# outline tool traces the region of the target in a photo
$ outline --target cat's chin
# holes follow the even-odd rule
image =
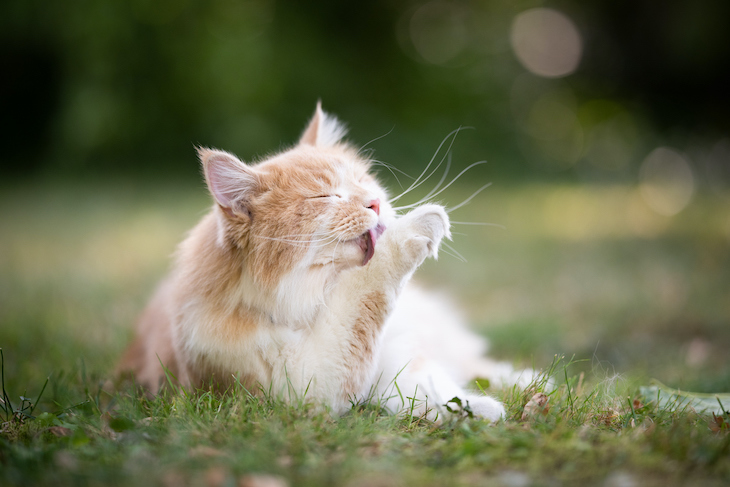
[[[361,265],[364,266],[371,260],[374,255],[376,243],[378,239],[386,229],[385,225],[378,223],[375,227],[368,230],[355,240],[356,241],[364,255],[363,260]]]

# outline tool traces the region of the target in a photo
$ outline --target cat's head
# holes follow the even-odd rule
[[[248,271],[261,285],[276,286],[283,275],[296,270],[326,269],[336,272],[359,265],[367,265],[377,248],[377,240],[394,215],[384,190],[370,173],[370,163],[350,145],[341,140],[347,130],[336,118],[323,112],[318,103],[314,116],[296,146],[256,164],[245,164],[233,155],[219,150],[200,148],[199,155],[208,187],[216,203],[218,231],[218,244],[241,256]]]

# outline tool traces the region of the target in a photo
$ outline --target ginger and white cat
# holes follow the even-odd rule
[[[289,401],[293,397],[325,405],[339,415],[358,402],[373,397],[393,413],[404,411],[434,419],[447,401],[456,396],[468,403],[475,415],[494,421],[505,415],[503,406],[493,398],[461,388],[470,378],[483,377],[497,384],[520,381],[520,376],[509,365],[484,359],[485,341],[465,328],[457,312],[443,298],[422,291],[408,281],[426,257],[437,257],[441,239],[450,237],[449,218],[443,207],[427,203],[399,217],[391,207],[386,193],[370,173],[370,163],[342,139],[346,128],[335,118],[322,111],[320,105],[296,146],[254,165],[245,164],[229,153],[203,148],[198,150],[207,184],[216,204],[179,247],[175,268],[159,288],[139,322],[137,336],[119,366],[134,373],[136,381],[154,393],[166,380],[162,364],[185,386],[226,386],[239,379],[251,392],[261,388]]]

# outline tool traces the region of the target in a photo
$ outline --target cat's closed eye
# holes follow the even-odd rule
[[[342,196],[338,194],[322,194],[324,195],[319,195],[307,198],[310,199],[329,198],[342,198]]]

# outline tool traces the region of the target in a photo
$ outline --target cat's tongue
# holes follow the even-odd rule
[[[373,257],[377,240],[382,234],[385,230],[385,226],[379,223],[374,229],[369,229],[363,236],[364,241],[361,245],[365,253],[362,265],[365,266],[370,260]]]

